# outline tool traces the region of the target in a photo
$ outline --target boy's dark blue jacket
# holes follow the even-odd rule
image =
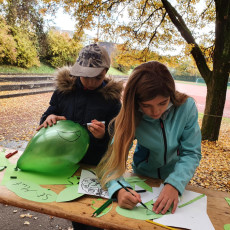
[[[71,120],[78,123],[82,125],[87,123],[94,119],[101,121],[105,121],[106,131],[105,135],[103,139],[97,139],[88,131],[90,138],[90,144],[87,152],[81,162],[86,164],[97,165],[107,149],[109,140],[108,127],[109,122],[117,115],[121,107],[121,101],[120,103],[122,88],[123,90],[123,82],[117,82],[111,79],[106,78],[100,87],[95,90],[88,90],[84,88],[81,82],[79,77],[70,76],[68,67],[64,67],[58,71],[56,82],[57,82],[57,88],[54,92],[52,96],[50,101],[50,105],[47,110],[42,116],[40,123],[41,125],[50,114],[54,114],[60,116],[65,116],[67,120]]]

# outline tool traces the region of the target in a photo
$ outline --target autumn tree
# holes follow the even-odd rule
[[[160,55],[157,53],[146,48],[142,50],[138,49],[134,49],[130,47],[129,46],[129,45],[125,43],[123,44],[117,44],[112,55],[112,65],[113,67],[118,69],[123,72],[128,70],[137,66],[144,62],[149,62],[147,61],[155,60],[168,65],[170,67],[176,67],[174,60],[176,59],[176,57],[170,58],[169,55]]]
[[[4,17],[8,26],[10,26],[13,28],[20,28],[20,30],[24,30],[24,32],[29,36],[31,41],[34,45],[41,56],[45,55],[46,50],[47,40],[45,29],[45,25],[44,14],[49,12],[50,13],[57,9],[56,3],[49,3],[43,2],[39,0],[26,0],[28,1],[20,0],[4,0],[0,6],[0,12]]]
[[[78,22],[77,29],[80,34],[84,29],[88,29],[97,26],[97,19],[100,15],[100,28],[104,32],[100,34],[111,39],[115,37],[121,38],[132,46],[141,49],[153,49],[157,50],[176,49],[178,45],[184,45],[184,49],[191,54],[201,75],[205,81],[207,86],[207,92],[206,103],[202,125],[202,135],[203,139],[214,141],[218,139],[221,122],[226,98],[227,84],[229,75],[230,47],[230,1],[222,0],[208,0],[204,1],[196,0],[176,0],[173,5],[167,0],[163,0],[159,1],[155,0],[119,0],[93,0],[89,1],[81,0],[75,0],[71,1],[63,0],[55,0],[59,3],[62,2],[66,8],[74,10],[74,15]],[[205,33],[206,29],[213,24],[212,29]]]
[[[60,67],[67,65],[73,65],[75,62],[77,58],[79,52],[82,47],[83,47],[80,41],[79,41],[74,38],[70,38],[69,34],[67,33],[62,33],[58,31],[52,30],[50,30],[48,34],[48,46],[46,60],[50,65],[57,68]]]

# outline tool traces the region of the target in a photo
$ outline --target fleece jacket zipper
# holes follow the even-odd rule
[[[164,166],[167,162],[167,157],[166,159],[167,151],[167,142],[165,130],[163,121],[162,120],[161,118],[160,120],[160,124],[162,131],[164,142]],[[159,167],[158,170],[158,177],[161,178],[160,169]]]

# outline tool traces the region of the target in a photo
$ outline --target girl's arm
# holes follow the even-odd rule
[[[194,102],[191,98],[188,104],[188,108],[184,110],[184,115],[187,116],[186,123],[184,130],[180,139],[180,146],[181,144],[179,160],[175,165],[174,169],[165,180],[164,183],[165,185],[157,200],[154,205],[153,209],[156,213],[160,213],[165,214],[172,204],[173,206],[172,213],[174,213],[177,207],[178,201],[178,194],[182,194],[186,186],[191,178],[192,178],[201,158],[201,134],[198,122],[197,123],[198,113]]]
[[[176,164],[173,172],[169,174],[169,176],[165,179],[164,184],[170,184],[177,189],[180,195],[184,192],[185,187],[193,176],[197,167],[199,164],[201,157],[201,133],[199,125],[197,120],[198,118],[198,114],[196,106],[194,101],[190,98],[190,103],[188,103],[188,108],[186,111],[185,116],[187,113],[187,121],[184,130],[180,139],[180,144],[181,146],[179,155],[180,159]]]
[[[123,177],[121,177],[115,180],[109,181],[106,185],[106,186],[108,189],[109,197],[111,198],[115,196],[115,195],[118,191],[119,190],[122,188],[121,185],[119,185],[117,181],[119,180],[125,187],[132,188],[129,183],[126,182]]]

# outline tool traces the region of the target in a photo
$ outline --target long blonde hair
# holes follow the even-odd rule
[[[122,107],[119,113],[115,119],[114,136],[113,143],[108,148],[107,152],[100,162],[96,170],[97,175],[101,182],[101,184],[104,188],[106,183],[121,176],[126,171],[126,163],[128,156],[130,147],[135,137],[135,131],[138,124],[141,119],[142,114],[140,113],[138,104],[141,102],[147,101],[152,99],[159,95],[166,97],[170,97],[171,102],[177,107],[178,106],[185,102],[188,96],[175,90],[175,83],[169,71],[165,65],[155,61],[151,61],[140,65],[134,69],[130,77],[129,78],[124,90]]]

